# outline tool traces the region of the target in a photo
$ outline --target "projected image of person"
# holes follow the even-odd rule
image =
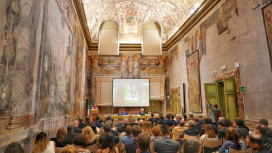
[[[134,84],[130,84],[129,87],[129,89],[127,90],[129,90],[126,96],[127,99],[138,99],[139,98],[139,94],[137,88],[138,87]]]

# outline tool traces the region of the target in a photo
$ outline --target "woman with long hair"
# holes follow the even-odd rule
[[[113,134],[112,133],[108,133],[104,135],[99,138],[99,143],[100,143],[102,148],[97,150],[96,153],[119,153],[119,151],[117,147],[114,147],[115,143]]]
[[[47,133],[41,132],[36,136],[35,143],[33,153],[55,153],[55,143],[54,141],[50,141],[46,134]]]
[[[155,126],[152,128],[151,144],[152,142],[153,144],[156,140],[161,139],[161,132],[162,134],[161,129],[159,125]]]
[[[152,135],[150,123],[148,121],[144,121],[142,125],[142,133],[147,133],[150,137]]]
[[[63,141],[67,136],[67,132],[65,127],[60,127],[57,132],[56,138],[54,138],[50,139],[50,140],[55,142],[57,148],[58,147],[64,147],[65,146],[65,142],[64,144]]]
[[[89,146],[97,143],[97,137],[93,131],[91,127],[87,126],[83,128],[82,133],[85,135],[87,139],[86,146]]]
[[[203,142],[203,140],[211,141],[215,141],[219,139],[218,138],[216,134],[212,125],[211,124],[207,124],[205,127],[205,134],[204,134],[199,138],[200,142]]]
[[[226,141],[221,147],[219,150],[219,153],[224,153],[226,148],[227,150],[230,147],[234,149],[237,149],[238,150],[246,148],[246,147],[243,141],[241,140],[239,140],[239,135],[236,129],[231,127],[229,127],[226,132]]]

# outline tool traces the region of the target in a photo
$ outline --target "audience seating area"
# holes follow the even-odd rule
[[[168,149],[170,153],[172,148],[172,153],[196,153],[195,149],[202,150],[201,152],[206,153],[218,152],[221,153],[226,151],[227,149],[229,153],[257,153],[259,148],[252,150],[246,140],[246,138],[240,138],[239,132],[241,128],[249,129],[244,125],[235,125],[244,120],[240,119],[235,120],[233,124],[223,127],[211,122],[209,118],[202,119],[200,115],[197,119],[198,123],[194,122],[195,117],[187,120],[180,115],[178,117],[168,113],[167,115],[143,120],[143,119],[138,120],[132,116],[128,116],[127,118],[117,119],[113,119],[109,116],[105,119],[101,120],[98,115],[93,123],[88,118],[84,123],[82,119],[78,121],[77,120],[73,121],[73,124],[68,126],[66,132],[63,127],[58,130],[56,137],[50,140],[55,142],[55,153],[67,153],[67,150],[75,149],[81,153],[94,153],[103,151],[125,153],[132,153],[137,151],[135,150],[146,151],[141,149],[136,146],[144,146],[145,144],[148,146],[147,151],[151,153],[162,153]],[[199,144],[199,147],[189,148],[185,148],[190,145],[184,143],[192,143],[193,140],[195,144]],[[230,123],[229,119],[221,119],[218,124],[222,125],[222,123]],[[201,130],[197,130],[193,127],[197,124],[201,124]],[[151,129],[156,127],[160,130],[158,135]],[[222,138],[218,139],[217,135],[223,132],[224,130],[225,134]],[[212,128],[211,132],[208,129],[208,125],[213,125],[209,127],[215,127],[218,131]],[[240,146],[235,146],[235,139],[240,142]],[[258,129],[257,125],[254,133],[263,136],[262,133],[256,133]],[[41,144],[36,141],[34,146]],[[267,139],[272,143],[272,137]],[[204,134],[202,136],[200,132],[204,130]],[[163,141],[167,139],[167,144]],[[265,129],[269,129],[269,127],[265,127]],[[60,136],[62,132],[64,136]],[[247,130],[248,134],[251,132]],[[151,141],[156,138],[154,142]],[[174,150],[175,147],[179,149]],[[265,148],[268,150],[272,148]],[[192,133],[193,131],[197,133]]]

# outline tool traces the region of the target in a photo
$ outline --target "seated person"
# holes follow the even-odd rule
[[[172,132],[173,134],[173,138],[172,139],[176,141],[178,141],[178,139],[179,135],[175,135],[177,134],[177,132],[181,133],[185,130],[187,130],[187,127],[185,127],[185,121],[180,120],[180,123],[174,128]]]
[[[77,134],[78,133],[74,133],[74,129],[73,125],[68,125],[67,128],[67,135],[65,139],[64,138],[63,142],[65,145],[63,146],[70,144],[72,144],[72,140]]]
[[[266,136],[272,138],[272,128],[268,127],[268,120],[266,119],[260,119],[259,122],[259,124],[263,125],[264,127],[265,125],[266,131],[265,137]]]
[[[125,108],[124,112],[121,113],[121,116],[128,115],[128,113],[126,109]]]
[[[138,150],[136,150],[136,152],[143,153],[149,153],[148,150],[149,152],[150,142],[150,136],[147,134],[142,133],[142,135],[141,133],[138,137],[137,146],[138,146]]]
[[[233,123],[233,126],[237,131],[239,135],[240,139],[241,137],[246,138],[246,137],[249,133],[249,128],[244,125],[244,120],[240,118],[236,119]]]
[[[167,120],[163,121],[163,124],[165,124],[169,126],[173,126],[173,120],[169,119],[171,118],[171,114],[169,112],[166,116]]]
[[[271,153],[272,151],[272,145],[267,145],[266,147],[264,143],[263,145],[263,141],[261,137],[262,137],[261,135],[257,134],[253,133],[255,134],[252,134],[248,135],[248,136],[246,140],[248,146],[255,151],[258,150],[258,153]]]
[[[216,134],[218,134],[218,130],[216,126],[217,125],[212,124],[212,119],[208,118],[206,118],[203,120],[202,129],[200,131],[200,135],[203,135],[205,131],[205,127],[204,129],[205,125],[210,124],[212,125],[214,129]]]
[[[74,120],[73,122],[74,130],[75,133],[82,133],[82,131],[79,127],[78,129],[79,123],[79,121],[78,120]]]
[[[225,123],[224,120],[220,120],[217,122],[218,126],[218,130],[219,128],[218,133],[218,137],[219,139],[224,138],[226,137],[226,133],[227,127],[225,127]]]
[[[66,144],[63,142],[66,137],[67,137],[67,133],[65,128],[64,127],[60,127],[57,132],[56,137],[57,138],[51,138],[50,140],[55,142],[57,148],[58,147],[64,147]]]
[[[142,116],[145,116],[144,108],[142,108],[140,112],[138,114]]]
[[[114,138],[115,139],[113,135],[110,133],[106,133],[106,134],[100,137],[99,140],[99,144],[101,144],[101,148],[96,151],[96,152],[101,153],[119,153],[118,149],[119,148],[115,147],[115,142]]]
[[[5,153],[25,153],[25,151],[22,146],[23,145],[21,145],[17,142],[12,142],[14,143],[10,143],[6,148],[4,152]]]
[[[180,138],[183,138],[184,136],[184,134],[186,134],[190,136],[194,136],[199,135],[199,131],[198,130],[193,128],[194,126],[194,121],[190,120],[188,122],[188,128],[189,129],[185,130],[184,131],[181,135],[180,133]]]
[[[245,149],[246,147],[243,141],[241,140],[239,140],[239,135],[236,129],[231,127],[229,127],[226,132],[226,142],[223,144],[219,150],[219,153],[225,153],[225,149],[227,149],[231,147],[231,148],[239,150],[241,149]]]
[[[205,127],[205,134],[204,134],[199,138],[200,142],[203,142],[204,140],[211,141],[217,141],[218,139],[218,138],[214,130],[212,125],[211,124],[207,124]]]
[[[195,138],[189,138],[189,139],[185,141],[183,148],[183,152],[186,153],[201,153],[201,143]]]
[[[126,144],[132,142],[133,139],[131,134],[132,130],[132,127],[129,125],[127,125],[125,131],[125,136],[122,138],[121,139],[122,143]]]
[[[136,151],[138,148],[137,144],[138,140],[138,136],[141,134],[142,130],[140,126],[136,125],[137,126],[133,126],[132,129],[132,136],[133,140],[129,143],[125,144],[125,151],[128,153],[136,153]]]
[[[175,141],[173,141],[170,137],[170,129],[167,125],[163,125],[161,126],[162,138],[155,141],[153,148],[155,152],[162,153],[173,153],[171,152],[175,153],[178,152],[179,148],[179,142]]]
[[[82,119],[81,117],[79,120],[79,124],[78,128],[82,129],[88,125],[82,121],[84,120]]]

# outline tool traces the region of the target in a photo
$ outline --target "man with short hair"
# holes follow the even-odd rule
[[[170,137],[170,128],[166,125],[165,124],[161,126],[162,138],[155,141],[153,148],[155,152],[162,153],[177,153],[177,152],[179,149],[179,143],[177,141],[173,141]]]
[[[145,116],[144,108],[142,108],[140,112],[138,114],[142,116]]]
[[[155,114],[151,113],[151,118],[148,118],[148,120],[151,124],[153,126],[154,121],[155,117],[154,119],[154,115]]]
[[[82,119],[83,118],[79,119],[79,124],[78,128],[82,129],[88,125],[82,121],[84,120]]]
[[[249,129],[245,126],[244,125],[244,120],[240,118],[237,118],[233,123],[233,127],[236,129],[239,134],[240,139],[241,137],[246,138],[246,137],[249,133]]]
[[[122,143],[127,144],[131,142],[132,142],[133,139],[131,134],[132,130],[132,127],[129,125],[127,125],[125,131],[125,136],[121,139]]]
[[[264,125],[266,128],[266,132],[265,136],[272,138],[272,129],[268,127],[268,120],[266,119],[260,119],[259,122],[259,124]]]
[[[176,141],[178,141],[179,135],[176,135],[177,132],[181,133],[185,130],[187,130],[187,127],[183,126],[185,125],[185,121],[183,121],[181,120],[179,124],[174,128],[172,132],[173,134],[173,138],[172,139]]]
[[[183,138],[184,136],[184,134],[186,134],[190,136],[194,136],[199,135],[199,131],[198,130],[193,128],[194,126],[194,121],[190,120],[189,122],[188,120],[188,128],[189,129],[185,130],[184,131],[181,135],[180,133],[180,138]]]
[[[129,143],[128,142],[125,146],[125,151],[128,153],[136,153],[136,151],[138,148],[137,144],[137,140],[139,135],[142,131],[142,128],[140,126],[136,125],[132,127],[132,136],[133,140]]]
[[[226,133],[227,127],[226,129],[224,120],[220,120],[217,122],[218,126],[218,130],[219,128],[218,133],[218,139],[225,138],[226,137]]]
[[[75,133],[82,133],[82,131],[79,127],[78,129],[79,123],[79,121],[78,120],[74,120],[73,122],[74,130]]]
[[[210,107],[211,111],[209,117],[211,120],[212,118],[212,123],[217,123],[219,115],[219,111],[220,112],[218,108],[218,105],[216,104],[211,104],[208,100],[207,98],[205,101],[209,109]]]
[[[173,121],[169,118],[171,118],[171,114],[169,112],[166,116],[167,120],[163,121],[163,124],[165,124],[169,126],[173,126]]]
[[[186,140],[185,140],[183,148],[183,152],[186,153],[201,153],[201,145],[199,141],[200,140],[198,140],[195,138],[190,138]]]
[[[101,128],[103,125],[101,121],[100,123],[101,119],[100,121],[100,116],[96,116],[96,119],[94,123],[96,126],[96,127]]]
[[[195,123],[194,128],[195,129],[199,130],[200,131],[202,127],[203,122],[201,123],[199,122],[199,118],[194,118]]]
[[[204,134],[205,130],[205,128],[204,128],[207,124],[211,124],[212,125],[214,129],[216,134],[218,134],[218,130],[216,126],[217,125],[212,124],[212,119],[208,118],[205,118],[203,121],[202,127],[200,131],[200,136]]]
[[[103,134],[101,135],[105,135],[107,133],[111,132],[111,125],[107,123],[103,125]],[[116,137],[113,133],[114,137],[114,140],[116,145],[119,141],[118,133]]]
[[[131,125],[133,128],[134,125],[138,125],[136,117],[132,117],[131,120],[132,121]]]
[[[175,127],[176,126],[180,123],[181,119],[181,115],[180,114],[176,114],[176,121],[174,123]]]
[[[266,127],[264,125],[258,124],[256,126],[255,124],[254,133],[259,134],[262,140],[263,147],[267,150],[271,149],[272,147],[272,138],[267,137],[265,136],[266,132]]]
[[[65,139],[63,140],[63,144],[68,145],[68,144],[72,144],[72,140],[77,134],[78,133],[74,133],[74,126],[72,125],[68,125],[67,128],[67,135]]]
[[[149,150],[151,138],[150,137],[147,133],[143,133],[139,135],[138,138],[137,144],[138,148],[137,153],[151,153],[147,150]]]
[[[258,153],[272,153],[272,148],[271,146],[267,148],[263,145],[263,141],[262,140],[261,135],[257,134],[249,134],[246,139],[247,145],[253,150],[258,150]]]

